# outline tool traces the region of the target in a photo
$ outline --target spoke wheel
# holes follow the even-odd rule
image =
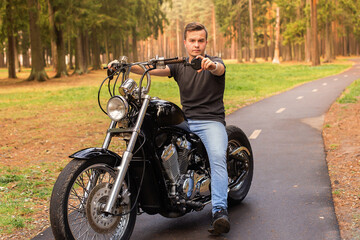
[[[74,160],[67,165],[59,176],[54,188],[51,200],[50,209],[50,217],[53,231],[56,238],[77,239],[129,239],[135,223],[136,215],[136,207],[132,208],[133,200],[132,196],[137,194],[130,194],[130,187],[134,187],[129,180],[124,182],[117,201],[113,209],[112,214],[105,214],[103,211],[110,193],[115,177],[115,170],[103,159],[99,159],[95,163],[91,161],[79,160]]]

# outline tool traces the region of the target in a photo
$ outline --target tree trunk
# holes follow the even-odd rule
[[[179,57],[180,57],[180,35],[179,24],[179,20],[177,17],[176,22],[176,43],[177,43],[176,47],[177,51],[176,55]]]
[[[136,27],[133,27],[132,30],[132,48],[133,56],[133,60],[135,63],[138,59],[137,48],[137,36]]]
[[[246,41],[245,52],[245,61],[248,62],[250,61],[250,47],[249,49],[250,42],[249,37],[246,37]]]
[[[217,46],[216,31],[216,27],[215,10],[215,5],[213,5],[212,10],[212,23],[213,39],[213,55],[216,56],[217,56]]]
[[[15,37],[15,43],[14,41],[15,47],[15,71],[17,72],[21,72],[21,69],[19,57],[19,50],[18,52],[19,47],[18,42],[19,42],[18,37],[19,36]]]
[[[92,54],[92,68],[93,70],[97,70],[100,69],[100,48],[99,43],[97,37],[97,30],[95,27],[92,29],[91,36]]]
[[[240,17],[239,15],[238,22],[238,47],[237,62],[239,63],[243,63],[243,62],[242,58],[243,60],[242,45],[242,33]]]
[[[305,62],[310,62],[311,60],[311,48],[312,50],[311,43],[312,43],[311,38],[311,10],[310,12],[310,21],[307,21],[306,26],[305,43]],[[306,0],[306,6],[311,6],[311,0]]]
[[[104,60],[106,64],[110,62],[109,54],[108,39],[107,31],[105,29],[105,34],[104,38],[105,36],[105,42],[104,40],[105,44],[105,60]],[[127,45],[127,49],[128,51],[128,47]]]
[[[72,50],[71,45],[74,45],[74,41],[70,39],[72,38],[69,35],[68,37],[68,47],[69,63],[69,69],[72,69],[70,70],[74,69],[73,60],[73,48]]]
[[[75,65],[75,69],[74,73],[79,74],[79,75],[84,74],[88,72],[87,65],[86,55],[85,53],[84,44],[83,44],[85,40],[84,34],[80,28],[79,27],[77,36],[76,40],[75,59],[76,57]]]
[[[275,44],[274,57],[272,63],[280,64],[280,59],[279,61],[280,55],[279,57],[280,51],[279,53],[280,37],[280,9],[278,6],[276,9],[276,29]]]
[[[319,47],[318,44],[318,38],[317,33],[318,35],[317,28],[317,0],[311,0],[311,19],[312,37],[312,66],[315,66],[320,65]]]
[[[269,53],[268,42],[267,27],[266,22],[264,25],[264,57],[265,61],[268,61]]]
[[[253,19],[253,15],[252,4],[252,0],[249,0],[249,11],[250,27],[250,39],[251,53],[250,51],[251,56],[251,60],[254,64],[256,62],[255,57],[255,51],[254,40],[254,36]]]
[[[57,72],[55,76],[55,78],[58,78],[64,76],[68,76],[65,59],[65,45],[63,37],[63,33],[61,27],[54,25],[55,38],[56,42],[57,56]]]
[[[325,30],[325,56],[324,61],[325,63],[330,62],[332,61],[331,50],[331,41],[330,37],[331,35],[330,30],[331,32],[331,24],[328,20],[326,23]]]
[[[29,22],[30,35],[31,51],[32,67],[30,75],[27,80],[29,81],[34,80],[40,81],[44,81],[48,79],[47,75],[44,68],[44,58],[41,40],[40,28],[37,23],[38,23],[38,10],[37,8],[38,4],[38,0],[28,0]]]
[[[14,31],[13,27],[14,25],[12,9],[12,5],[10,1],[11,0],[7,0],[6,3],[6,8],[7,32],[8,46],[7,53],[8,77],[11,78],[17,78],[16,73],[16,68],[15,63],[16,59],[15,54],[15,42]]]
[[[58,59],[57,52],[56,37],[55,28],[54,11],[52,5],[51,0],[49,0],[47,1],[48,7],[49,21],[49,25],[51,44],[51,64],[53,68],[57,73],[58,70]]]
[[[0,49],[0,68],[2,68],[6,67],[4,56],[4,54],[3,49]]]
[[[285,52],[283,56],[284,57],[284,61],[292,61],[293,57],[292,59],[292,48],[290,40],[286,46],[284,46]]]

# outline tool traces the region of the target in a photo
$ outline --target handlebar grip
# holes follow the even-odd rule
[[[184,58],[175,59],[165,60],[164,63],[166,65],[171,64],[184,63],[186,60],[186,58],[182,57]]]

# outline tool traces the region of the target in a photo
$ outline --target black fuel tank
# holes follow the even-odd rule
[[[180,108],[175,104],[164,100],[151,100],[149,105],[148,108],[147,112],[154,116],[156,122],[159,127],[173,126],[181,123],[186,120],[186,118],[184,114]]]

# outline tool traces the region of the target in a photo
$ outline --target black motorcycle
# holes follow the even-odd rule
[[[196,70],[200,69],[200,62],[195,58],[190,64],[183,58],[174,58],[170,59],[158,58],[144,62],[128,63],[125,56],[113,64],[115,71],[108,70],[108,76],[101,84],[98,96],[99,106],[112,120],[101,148],[90,148],[79,151],[70,156],[73,160],[62,170],[53,188],[50,205],[50,217],[52,230],[56,239],[129,239],[132,233],[137,215],[142,211],[149,214],[160,214],[165,217],[172,218],[179,217],[192,211],[199,211],[211,202],[210,167],[206,149],[198,136],[180,126],[187,120],[183,112],[177,105],[148,95],[151,84],[150,71],[157,68],[163,68],[169,64],[184,64],[192,67]],[[250,144],[242,130],[234,126],[227,126],[228,142],[227,158],[228,180],[228,202],[240,203],[246,196],[251,184],[253,173],[253,156]],[[126,149],[121,156],[108,149],[113,136],[125,140]],[[105,112],[100,103],[100,92],[107,80],[110,97]],[[139,65],[145,70],[138,84],[128,76],[133,65]],[[120,81],[119,94],[114,94]],[[143,80],[146,80],[146,87],[142,86]]]

